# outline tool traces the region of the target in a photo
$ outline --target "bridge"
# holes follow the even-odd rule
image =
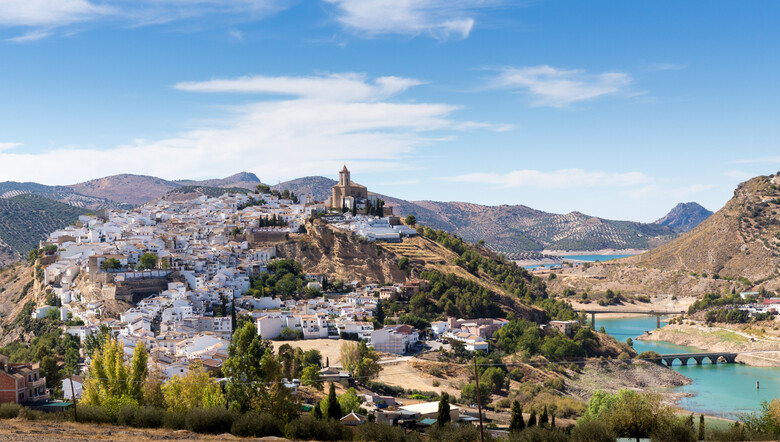
[[[738,353],[724,352],[704,352],[702,353],[690,353],[668,354],[662,354],[657,358],[651,359],[655,361],[661,361],[671,367],[675,360],[679,360],[682,366],[687,366],[690,359],[694,359],[696,361],[696,365],[701,365],[705,359],[709,359],[712,364],[717,364],[722,358],[725,363],[735,363],[735,359],[738,355]]]
[[[685,311],[656,311],[652,310],[648,311],[644,310],[617,310],[584,310],[584,312],[591,315],[591,327],[595,330],[595,314],[635,314],[652,316],[656,316],[657,322],[657,328],[660,328],[660,318],[663,316],[667,316],[685,314]]]

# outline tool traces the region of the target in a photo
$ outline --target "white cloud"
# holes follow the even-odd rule
[[[55,27],[93,19],[111,12],[111,8],[94,4],[87,0],[0,0],[0,26],[18,26]]]
[[[0,152],[1,152],[5,150],[10,150],[15,148],[20,147],[24,144],[21,143],[5,142],[4,143],[0,142]]]
[[[384,99],[404,91],[411,87],[422,84],[419,80],[397,77],[380,77],[369,83],[364,74],[346,73],[315,77],[271,77],[263,76],[241,77],[237,79],[215,80],[199,82],[182,82],[173,86],[182,91],[200,92],[265,93],[290,95],[304,98],[351,102],[352,101],[374,101]]]
[[[621,193],[633,199],[662,198],[666,199],[671,198],[679,199],[702,193],[715,188],[715,185],[705,184],[692,184],[684,186],[676,187],[666,185],[651,184],[634,189],[627,189]]]
[[[588,171],[581,169],[562,169],[554,171],[522,170],[513,171],[505,174],[487,173],[475,173],[443,178],[449,181],[491,185],[501,188],[531,187],[550,188],[575,188],[605,186],[634,186],[649,183],[653,179],[640,172],[611,173],[596,171]]]
[[[254,172],[268,182],[312,174],[335,173],[345,161],[354,169],[364,172],[409,169],[409,157],[418,150],[458,131],[463,123],[450,117],[457,106],[435,103],[397,103],[387,99],[392,91],[402,92],[412,82],[404,79],[382,80],[359,79],[353,73],[322,77],[264,77],[263,87],[248,90],[294,94],[296,98],[268,99],[236,108],[217,123],[157,141],[138,140],[130,144],[107,149],[60,148],[42,152],[0,152],[0,176],[7,180],[25,180],[32,176],[45,177],[47,184],[63,184],[117,173],[139,173],[174,178],[226,176],[241,170]],[[344,100],[340,94],[331,95],[323,92],[330,87],[343,87],[338,81],[334,86],[334,78],[351,78],[348,83],[361,91]],[[184,90],[200,90],[196,86]],[[208,90],[223,90],[211,86]]]
[[[534,98],[533,104],[538,106],[565,107],[577,102],[591,100],[610,95],[635,95],[627,91],[632,82],[631,76],[621,72],[607,72],[599,74],[589,74],[580,69],[560,69],[545,65],[539,66],[502,69],[497,77],[493,79],[489,87],[525,91]]]
[[[467,38],[475,23],[474,17],[479,9],[495,5],[498,1],[482,0],[324,0],[335,5],[340,23],[347,28],[356,32],[371,36],[386,34],[414,36],[426,34],[440,40],[446,40],[452,38]]]
[[[256,20],[277,12],[285,8],[291,0],[93,0],[0,0],[0,27],[26,27],[34,30],[8,40],[16,42],[28,42],[52,35],[52,30],[79,23],[103,21],[113,21],[122,25],[140,26],[170,22],[207,16],[211,19],[222,16],[244,21]]]

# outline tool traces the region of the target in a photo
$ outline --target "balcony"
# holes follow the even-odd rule
[[[42,388],[45,390],[46,386],[46,382],[45,378],[40,378],[38,380],[28,384],[29,387],[36,391],[40,388]]]

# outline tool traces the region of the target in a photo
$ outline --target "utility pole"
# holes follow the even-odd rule
[[[481,401],[481,397],[479,383],[479,374],[476,361],[476,356],[474,359],[476,387],[477,400],[479,417],[480,427],[480,438],[481,442],[484,442],[484,437],[483,422]]]
[[[74,420],[76,423],[78,422],[76,404],[76,399],[75,395],[73,381],[73,375],[69,378],[72,395],[73,404],[74,416]]]

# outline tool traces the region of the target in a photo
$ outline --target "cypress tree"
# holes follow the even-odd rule
[[[335,387],[332,381],[330,384],[328,396],[328,405],[327,414],[329,419],[341,419],[342,415],[342,411],[335,392]]]
[[[511,413],[511,417],[510,424],[509,428],[510,432],[518,431],[522,431],[525,427],[525,423],[523,419],[522,412],[522,408],[519,402],[516,400],[512,402]]]
[[[537,419],[535,410],[532,409],[529,418],[527,425],[527,427],[531,427],[536,426],[537,422]]]
[[[705,415],[701,414],[699,420],[698,436],[698,440],[703,441],[705,440],[705,421],[704,416]]]
[[[312,410],[312,414],[316,419],[321,420],[323,416],[322,414],[321,405],[321,401],[317,401],[314,406]]]
[[[383,324],[385,319],[385,315],[382,302],[380,301],[377,305],[376,310],[374,316],[377,321],[381,324]]]
[[[326,357],[325,367],[329,367],[329,357]]]
[[[444,392],[441,397],[438,405],[437,424],[438,426],[442,426],[451,421],[450,409],[448,393]]]
[[[539,419],[539,425],[545,427],[546,427],[549,421],[548,412],[547,406],[545,405]]]
[[[551,417],[551,428],[555,428],[556,427],[555,420],[555,414],[552,414]]]

